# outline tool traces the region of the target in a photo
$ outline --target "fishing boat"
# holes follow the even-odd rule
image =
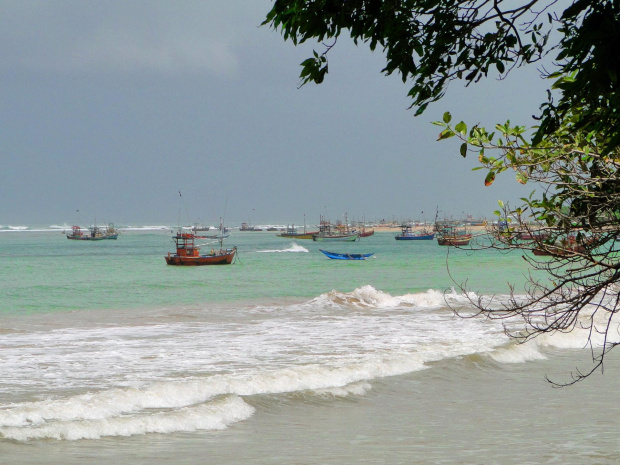
[[[240,225],[242,226],[238,229],[241,231],[262,231],[262,229],[255,226],[251,226],[244,222]]]
[[[413,231],[411,226],[407,225],[401,225],[401,234],[395,236],[395,240],[433,240],[435,236],[435,233],[430,231],[424,230],[416,232]]]
[[[197,223],[196,222],[192,228],[192,231],[195,233],[200,231],[208,231],[212,228],[209,226],[205,225],[201,225]]]
[[[362,226],[361,233],[360,231],[359,236],[360,238],[365,237],[369,237],[373,235],[374,235],[375,232],[374,229],[371,229],[367,230],[364,223]]]
[[[518,240],[529,241],[542,241],[548,238],[550,234],[540,232],[525,230],[518,233],[516,237]]]
[[[465,229],[459,229],[454,225],[446,225],[438,229],[437,238],[438,245],[443,246],[465,246],[469,244],[473,236]]]
[[[542,244],[538,247],[532,249],[532,253],[537,256],[547,256],[566,257],[575,256],[586,252],[586,246],[591,244],[594,238],[582,238],[578,240],[576,235],[571,235],[566,238],[555,242],[555,244]]]
[[[213,228],[214,231],[218,231],[218,234],[205,234],[201,231],[209,231],[213,229],[211,227],[207,227],[197,228],[195,225],[192,229],[195,235],[195,239],[220,239],[220,238],[224,239],[230,236],[229,229],[220,224],[220,228],[218,229]],[[195,233],[200,232],[200,235]]]
[[[333,225],[328,221],[324,220],[321,216],[318,233],[312,235],[313,241],[346,241],[346,242],[358,240],[359,238],[359,233],[350,231],[346,224]]]
[[[364,260],[370,257],[375,254],[373,253],[362,254],[358,253],[341,253],[331,252],[320,249],[318,249],[330,259],[347,260]]]
[[[100,228],[95,225],[91,228],[88,228],[86,233],[80,226],[73,225],[71,233],[67,234],[67,238],[71,240],[86,240],[90,241],[109,240],[116,240],[118,237],[118,232],[112,223],[109,223],[106,228]]]
[[[359,236],[360,238],[364,237],[368,237],[373,236],[375,232],[374,229],[366,229],[366,223],[364,219],[362,222],[357,224],[357,228],[359,229]],[[357,233],[357,230],[352,231]]]
[[[178,231],[173,238],[176,245],[176,254],[169,253],[165,258],[168,265],[192,266],[217,265],[231,264],[237,251],[236,247],[223,249],[222,245],[222,238],[220,238],[220,249],[212,248],[208,254],[200,254],[200,249],[201,245],[195,244],[196,235],[192,232],[188,232]]]
[[[280,237],[294,239],[305,239],[309,240],[313,239],[313,235],[319,234],[319,231],[306,232],[305,224],[303,232],[299,232],[293,224],[291,227],[287,226],[286,230],[276,236]]]
[[[444,235],[437,238],[438,245],[445,246],[464,246],[469,245],[472,238],[472,234],[461,234],[453,236],[448,236]]]
[[[465,219],[465,223],[473,227],[478,227],[487,226],[488,222],[487,222],[486,218],[475,218],[471,215],[468,214]]]

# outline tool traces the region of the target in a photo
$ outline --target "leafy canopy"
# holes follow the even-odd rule
[[[588,131],[594,130],[611,137],[608,142],[610,149],[620,144],[620,128],[618,124],[618,80],[620,73],[620,2],[616,0],[576,0],[569,5],[558,0],[505,1],[499,0],[275,0],[264,22],[282,33],[284,39],[299,44],[311,40],[325,42],[323,51],[302,62],[301,83],[322,83],[328,71],[327,54],[341,34],[347,33],[356,44],[367,43],[372,51],[380,46],[386,57],[385,74],[399,73],[404,83],[411,82],[409,93],[417,114],[421,114],[429,104],[443,98],[448,82],[459,79],[471,84],[492,73],[504,76],[514,67],[533,63],[550,53],[554,53],[558,70],[552,77],[571,76],[571,80],[561,79],[554,86],[562,92],[559,102],[550,100],[542,105],[541,123],[534,142],[556,130],[574,107],[580,107],[578,127]],[[559,37],[559,43],[550,43],[550,37]]]

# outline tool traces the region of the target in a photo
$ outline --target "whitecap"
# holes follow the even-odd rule
[[[119,415],[108,418],[100,418],[96,419],[84,418],[77,414],[74,418],[57,421],[47,421],[34,425],[22,426],[0,427],[0,436],[10,439],[21,441],[32,439],[51,439],[64,440],[97,439],[106,436],[127,436],[150,433],[162,433],[189,432],[199,430],[220,430],[225,429],[232,424],[248,419],[253,415],[255,408],[245,403],[240,397],[232,395],[206,404],[195,405],[173,410],[166,410],[135,415]]]
[[[302,246],[295,243],[292,243],[290,247],[286,249],[259,250],[255,252],[259,253],[307,253],[310,251],[309,250]]]

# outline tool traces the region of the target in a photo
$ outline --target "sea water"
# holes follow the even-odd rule
[[[174,246],[169,227],[125,229],[117,241],[69,241],[58,229],[40,228],[0,231],[0,447],[0,464],[192,463],[337,464],[360,463],[617,463],[620,459],[620,441],[614,427],[618,413],[616,396],[620,367],[611,356],[604,376],[597,375],[574,387],[554,390],[544,377],[569,382],[572,370],[591,366],[584,332],[546,336],[519,346],[505,336],[502,322],[455,316],[454,310],[465,316],[474,314],[470,299],[492,297],[498,305],[507,300],[511,283],[522,293],[528,268],[520,253],[505,254],[492,250],[471,252],[438,246],[435,241],[394,241],[394,233],[379,233],[355,243],[318,243],[280,238],[269,232],[232,232],[225,245],[239,247],[233,266],[170,267],[163,258]],[[336,252],[375,253],[366,261],[328,260],[318,247]],[[468,279],[467,294],[457,286]],[[203,250],[214,246],[204,239]]]

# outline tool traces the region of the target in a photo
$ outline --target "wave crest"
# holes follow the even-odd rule
[[[411,307],[431,309],[443,307],[446,303],[446,299],[443,292],[437,290],[431,289],[421,293],[406,294],[401,296],[393,296],[388,293],[378,290],[370,285],[365,285],[350,292],[346,293],[335,290],[333,290],[312,300],[307,304],[333,308],[346,306],[362,308],[383,308],[387,309],[399,307]]]
[[[258,250],[257,253],[309,253],[309,250],[302,246],[295,243],[292,243],[290,247],[286,249],[280,249],[262,250]]]

